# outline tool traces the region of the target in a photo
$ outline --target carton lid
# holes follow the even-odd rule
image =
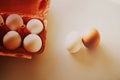
[[[26,15],[30,15],[40,17],[45,17],[46,14],[48,10],[49,6],[49,4],[50,0],[0,0],[0,13],[16,13]]]

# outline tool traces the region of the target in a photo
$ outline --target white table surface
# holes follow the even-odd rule
[[[120,80],[120,1],[116,0],[51,0],[51,4],[48,17],[47,40],[46,48],[44,53],[38,56],[36,56],[31,60],[20,59],[4,57],[0,57],[0,80]],[[84,49],[78,52],[78,54],[71,54],[65,49],[64,45],[66,36],[72,31],[78,31],[81,33],[89,27],[95,27],[100,31],[101,37],[101,41],[98,49],[94,50],[93,52],[89,52]]]

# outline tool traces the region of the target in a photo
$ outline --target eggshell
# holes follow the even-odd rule
[[[78,52],[81,48],[82,44],[81,39],[81,37],[79,33],[80,32],[74,31],[72,32],[71,32],[67,35],[65,43],[65,46],[70,53],[74,53]]]
[[[96,28],[92,28],[90,29],[86,32],[84,34],[82,38],[83,44],[88,48],[93,48],[97,47],[100,41],[100,36],[99,32]]]

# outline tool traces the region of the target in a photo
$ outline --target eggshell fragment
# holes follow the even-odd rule
[[[37,52],[41,49],[42,45],[42,41],[40,37],[38,35],[34,34],[30,34],[24,38],[23,45],[26,50],[26,51],[31,52]]]
[[[67,49],[70,53],[74,53],[78,52],[81,48],[82,44],[81,39],[81,37],[79,33],[80,32],[74,31],[70,33],[69,33],[67,37],[66,38],[65,45]]]
[[[6,20],[6,24],[9,29],[12,30],[16,30],[23,25],[23,21],[22,17],[17,14],[12,14],[8,16]]]
[[[21,44],[21,38],[19,34],[15,31],[10,31],[8,32],[7,32],[3,38],[3,43],[4,47],[5,47],[10,50],[14,50],[20,46]]]
[[[95,28],[91,28],[93,29],[89,29],[86,33],[85,32],[82,38],[82,40],[84,44],[87,48],[93,48],[97,47],[100,41],[100,36],[99,31]]]
[[[27,24],[27,28],[31,33],[38,34],[43,30],[43,24],[40,20],[36,19],[31,19]]]

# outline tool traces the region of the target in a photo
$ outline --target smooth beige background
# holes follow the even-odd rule
[[[120,1],[116,0],[51,0],[51,4],[48,17],[47,40],[46,49],[44,53],[38,56],[33,56],[35,57],[31,60],[20,59],[4,57],[0,57],[0,80],[120,80]],[[81,34],[90,27],[95,27],[100,31],[101,37],[101,41],[99,46],[97,50],[91,51],[87,51],[85,48],[78,52],[78,54],[71,54],[65,49],[64,44],[66,36],[72,31],[78,30]]]

